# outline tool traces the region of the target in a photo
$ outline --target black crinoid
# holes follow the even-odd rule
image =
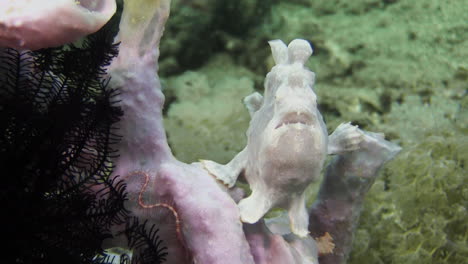
[[[98,32],[86,38],[80,47],[73,45],[30,52],[21,52],[7,48],[0,49],[0,169],[1,173],[0,194],[2,208],[1,233],[5,244],[1,255],[2,263],[109,263],[113,261],[101,247],[103,240],[112,237],[110,226],[127,222],[132,218],[123,206],[126,196],[125,184],[121,181],[108,178],[113,169],[111,158],[118,154],[115,148],[119,138],[114,132],[122,112],[116,105],[115,96],[118,91],[107,88],[108,79],[105,75],[105,68],[118,53],[118,45],[112,43],[117,26],[115,20]],[[141,252],[152,248],[154,252],[131,263],[160,263],[164,260],[165,250],[156,234],[157,230],[153,227],[146,229],[144,224],[140,224],[127,224],[127,234],[136,236],[132,241],[139,241],[128,246]]]

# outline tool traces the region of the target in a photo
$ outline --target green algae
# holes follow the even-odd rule
[[[197,72],[188,71],[181,75],[168,79],[166,83],[166,89],[171,90],[177,99],[171,104],[164,122],[167,131],[169,143],[174,154],[181,160],[188,163],[203,159],[208,159],[223,163],[227,162],[245,146],[246,142],[245,134],[250,118],[248,113],[242,103],[242,98],[254,92],[254,84],[248,76],[253,74],[243,68],[238,68],[227,62],[229,58],[221,56],[214,59],[208,64]],[[223,73],[228,69],[229,75]]]
[[[464,263],[468,257],[468,252],[466,244],[468,238],[466,202],[468,198],[468,183],[464,167],[468,160],[467,148],[468,142],[466,138],[461,139],[436,135],[421,139],[417,144],[406,147],[402,153],[392,162],[386,168],[382,176],[375,184],[368,195],[358,232],[354,241],[354,250],[352,254],[350,263]]]

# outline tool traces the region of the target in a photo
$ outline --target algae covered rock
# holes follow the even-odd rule
[[[197,72],[189,71],[175,78],[167,80],[167,89],[172,90],[177,100],[170,105],[165,121],[165,125],[171,147],[176,157],[185,162],[192,162],[201,159],[208,159],[223,163],[229,161],[245,144],[246,140],[245,133],[250,119],[249,115],[242,102],[242,98],[254,92],[254,84],[251,78],[252,74],[246,70],[232,66],[231,62],[227,62],[225,57],[221,57]]]
[[[361,220],[360,227],[355,239],[354,250],[350,263],[464,263],[468,258],[468,250],[466,246],[468,234],[466,202],[468,198],[468,185],[467,172],[464,167],[468,160],[468,138],[453,137],[447,138],[439,135],[435,135],[423,139],[418,143],[408,147],[392,162],[388,166],[384,174],[384,178],[377,181],[369,194]]]
[[[440,95],[427,97],[414,95],[402,97],[400,102],[393,102],[390,113],[383,117],[381,127],[403,144],[403,150],[385,169],[383,176],[375,183],[368,196],[361,218],[360,227],[356,235],[350,263],[462,263],[468,259],[468,251],[466,247],[468,232],[466,202],[468,198],[468,173],[465,167],[468,161],[468,138],[459,127],[461,120],[456,118],[461,106],[452,99]]]
[[[250,45],[245,39],[256,38],[256,27],[268,17],[272,4],[279,0],[172,0],[171,17],[168,22],[160,48],[161,52],[160,65],[161,72],[165,75],[180,73],[188,69],[193,69],[204,65],[216,53],[228,51],[240,56],[243,50]]]

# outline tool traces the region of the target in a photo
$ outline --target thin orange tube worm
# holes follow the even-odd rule
[[[146,209],[150,209],[158,207],[162,207],[168,209],[173,215],[175,219],[175,226],[177,238],[181,244],[188,254],[189,259],[190,258],[190,254],[188,249],[183,238],[181,228],[181,221],[179,215],[177,211],[174,207],[167,203],[157,202],[159,203],[150,204],[146,204],[143,200],[143,199],[142,195],[145,191],[149,183],[150,178],[148,173],[144,171],[134,171],[129,174],[129,176],[137,175],[141,175],[145,176],[145,182],[142,187],[141,191],[139,192],[138,199],[138,203],[141,207]]]

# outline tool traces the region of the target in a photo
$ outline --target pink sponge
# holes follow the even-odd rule
[[[43,48],[57,46],[77,40],[81,37],[95,32],[103,26],[112,16],[116,10],[116,4],[114,0],[19,0],[0,0],[0,47],[9,47],[17,49],[26,49],[35,50]]]

